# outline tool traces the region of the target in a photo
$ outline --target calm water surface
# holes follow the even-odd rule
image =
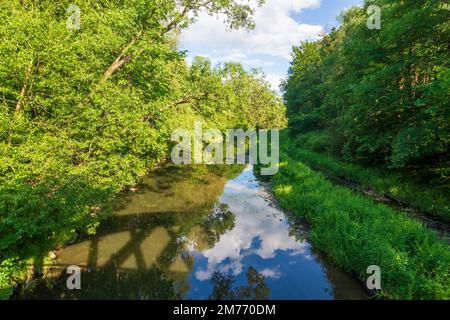
[[[135,193],[126,194],[119,200],[113,217],[101,228],[96,236],[84,239],[57,252],[57,258],[46,279],[34,282],[21,294],[19,298],[59,299],[367,299],[361,284],[348,275],[336,269],[317,253],[306,239],[307,232],[301,222],[280,210],[274,202],[266,186],[255,178],[252,168],[235,167],[224,169],[200,167],[168,167],[149,175]],[[81,290],[68,290],[66,286],[67,275],[65,271],[70,264],[82,267]]]

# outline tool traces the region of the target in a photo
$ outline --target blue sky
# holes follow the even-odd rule
[[[266,75],[273,88],[277,90],[280,82],[286,75],[289,64],[292,45],[298,45],[301,41],[318,39],[319,34],[329,30],[334,26],[338,25],[336,18],[341,11],[354,5],[361,5],[364,0],[266,0],[266,4],[261,8],[256,9],[255,17],[256,29],[249,32],[244,30],[234,31],[228,31],[220,18],[212,17],[205,14],[200,16],[196,23],[183,33],[181,43],[181,48],[188,51],[188,63],[194,56],[204,56],[210,58],[214,64],[231,61],[240,62],[247,69],[254,68],[261,69]]]

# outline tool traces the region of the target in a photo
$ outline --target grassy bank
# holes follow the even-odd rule
[[[438,185],[431,182],[425,185],[406,178],[401,173],[383,171],[377,168],[364,167],[359,165],[345,162],[327,154],[319,153],[305,149],[298,141],[289,150],[289,155],[293,158],[301,161],[313,169],[321,171],[327,175],[344,178],[355,182],[359,184],[365,189],[369,189],[380,195],[386,195],[404,204],[409,207],[423,212],[432,214],[446,221],[450,222],[450,200],[447,187]]]
[[[376,204],[344,187],[334,185],[320,173],[314,171],[300,161],[288,155],[287,150],[292,150],[296,147],[289,143],[287,139],[283,139],[284,143],[281,148],[281,158],[280,171],[273,179],[273,188],[281,206],[307,219],[312,226],[311,239],[318,249],[326,252],[334,262],[345,270],[355,272],[362,280],[367,278],[367,266],[376,265],[382,269],[382,290],[379,297],[394,299],[450,299],[450,250],[446,243],[438,239],[437,235],[418,222],[385,205]]]

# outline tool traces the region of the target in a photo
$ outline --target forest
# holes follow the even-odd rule
[[[449,149],[450,139],[450,61],[449,57],[450,43],[450,24],[448,3],[444,1],[378,1],[366,1],[364,8],[355,7],[341,14],[341,27],[332,31],[317,42],[305,42],[293,49],[293,58],[288,78],[283,85],[289,120],[290,130],[300,144],[310,150],[329,154],[348,162],[379,168],[391,172],[396,172],[434,189],[437,202],[436,207],[427,206],[426,210],[444,215],[446,219],[450,219],[448,202],[450,165]],[[378,5],[382,11],[382,26],[378,31],[367,28],[367,6]]]
[[[313,225],[313,241],[331,256],[338,265],[363,277],[368,261],[375,261],[384,270],[389,270],[389,279],[384,285],[381,295],[391,299],[449,299],[450,259],[446,233],[439,237],[433,224],[417,222],[417,216],[432,217],[447,227],[450,220],[450,120],[450,15],[448,2],[429,0],[422,1],[410,0],[400,1],[374,0],[365,2],[364,6],[352,8],[340,14],[341,26],[316,41],[306,41],[294,47],[288,77],[282,86],[287,109],[289,128],[283,141],[280,173],[275,177],[274,188],[282,206],[303,216]],[[382,11],[381,29],[367,28],[369,5],[377,5]]]

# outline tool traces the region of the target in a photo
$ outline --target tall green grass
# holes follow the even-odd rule
[[[301,162],[290,158],[286,151],[294,147],[288,143],[282,146],[280,170],[273,180],[273,188],[281,206],[307,219],[311,225],[311,239],[318,249],[327,253],[334,262],[345,270],[355,272],[362,281],[367,278],[367,267],[377,265],[382,269],[382,289],[378,296],[391,299],[450,299],[450,252],[448,244],[420,223],[385,205],[374,203],[344,187],[334,185],[320,173],[314,171]]]
[[[289,155],[293,158],[301,161],[314,169],[320,170],[328,175],[343,177],[361,184],[364,188],[369,188],[380,194],[387,195],[394,199],[402,202],[412,208],[439,216],[444,220],[450,222],[450,198],[448,188],[434,184],[430,181],[425,185],[404,177],[401,173],[383,171],[377,168],[365,167],[358,165],[341,161],[327,154],[319,153],[305,149],[298,142],[292,143],[289,149]]]

